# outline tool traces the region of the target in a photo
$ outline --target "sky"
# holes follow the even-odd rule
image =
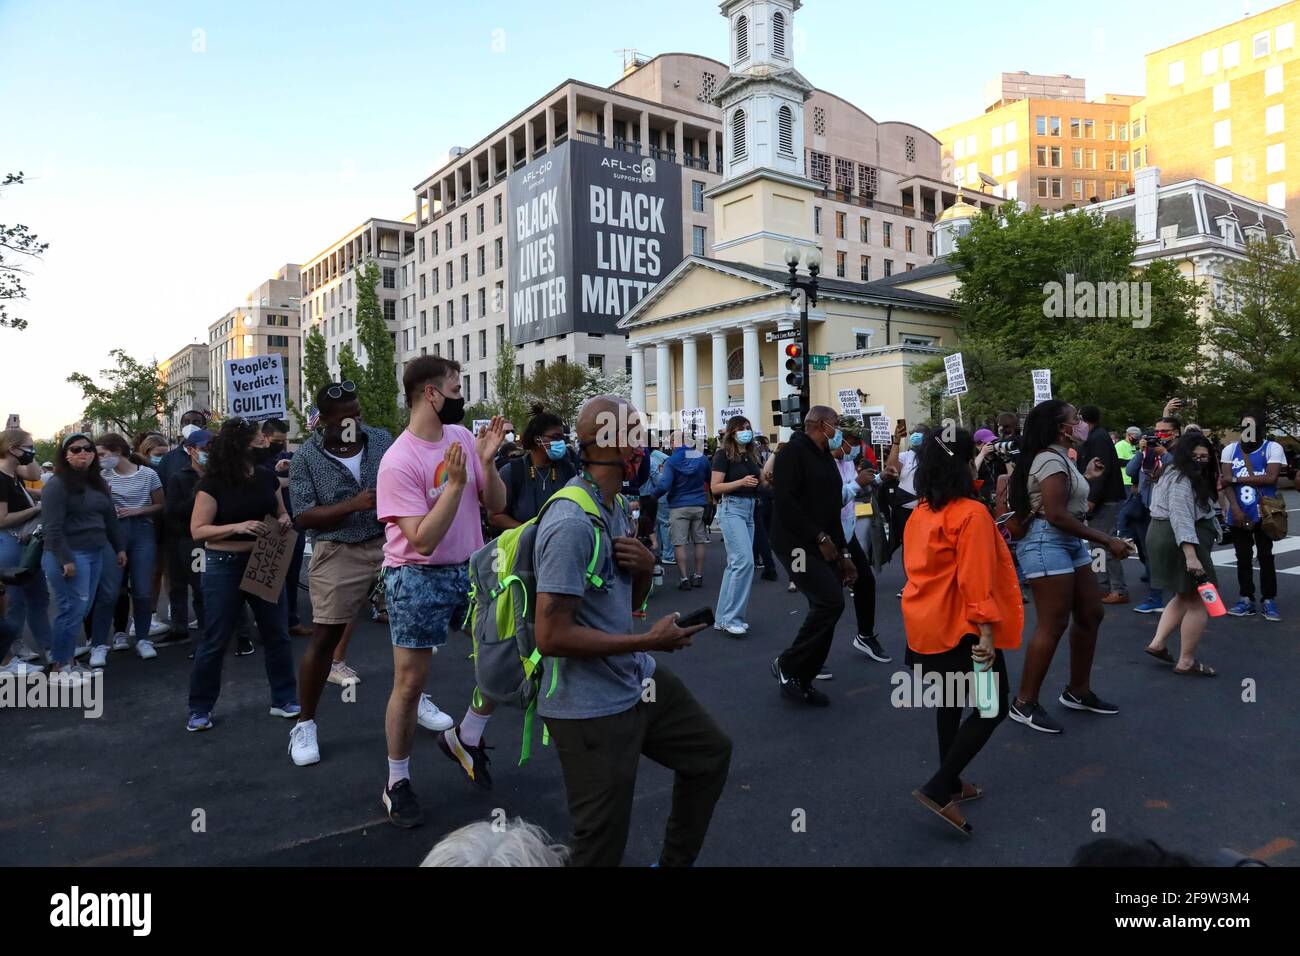
[[[96,376],[117,346],[141,360],[166,358],[188,343],[206,341],[206,329],[285,262],[303,262],[370,216],[401,219],[414,209],[413,186],[445,162],[450,146],[471,145],[567,77],[607,86],[621,75],[622,47],[650,56],[675,50],[726,59],[727,27],[714,0],[483,2],[336,2],[0,0],[0,173],[22,170],[27,182],[0,192],[0,223],[26,223],[51,245],[26,281],[30,299],[9,309],[31,323],[22,333],[0,328],[0,414],[21,413],[23,426],[42,438],[81,416],[81,391],[64,380],[74,371]],[[871,0],[806,0],[795,19],[795,65],[812,83],[857,105],[877,120],[904,120],[933,131],[980,112],[984,84],[1005,69],[1086,77],[1088,95],[1144,92],[1144,54],[1236,19],[1247,7],[1239,0],[1090,0],[1086,18],[1046,16],[1040,0],[1006,0],[995,7],[945,0],[915,6]],[[1252,13],[1278,5],[1254,0]]]

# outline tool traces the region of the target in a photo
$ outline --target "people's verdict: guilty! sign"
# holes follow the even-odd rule
[[[286,410],[284,374],[281,356],[276,353],[242,359],[230,359],[225,361],[225,378],[228,414],[238,416],[253,420],[285,417]]]

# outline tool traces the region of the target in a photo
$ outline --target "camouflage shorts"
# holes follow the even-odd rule
[[[461,627],[468,609],[469,578],[467,565],[429,565],[409,564],[385,568],[384,574],[391,641],[394,646],[416,649],[430,649],[444,644],[450,627]]]

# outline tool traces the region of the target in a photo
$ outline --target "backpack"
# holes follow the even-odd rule
[[[602,588],[605,581],[595,572],[600,556],[602,531],[609,536],[601,511],[586,488],[567,485],[555,491],[535,517],[514,528],[508,529],[474,553],[469,560],[470,593],[467,620],[473,643],[477,694],[495,703],[524,710],[523,735],[519,765],[523,766],[530,757],[532,730],[542,676],[542,658],[535,641],[536,571],[534,548],[540,520],[554,501],[561,499],[576,503],[590,517],[595,535],[595,547],[586,567],[587,587]],[[552,658],[551,681],[548,696],[554,694],[559,679],[558,660]],[[549,744],[549,734],[543,727],[543,745]]]

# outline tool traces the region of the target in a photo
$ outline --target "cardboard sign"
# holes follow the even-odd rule
[[[883,414],[873,416],[869,419],[871,432],[871,445],[891,445],[893,441],[889,418]]]
[[[861,418],[861,409],[860,400],[856,389],[840,389],[837,393],[839,403],[843,414],[847,417]]]
[[[730,406],[719,409],[718,431],[725,431],[728,421],[733,417],[746,417],[746,412],[744,406]]]
[[[297,532],[291,528],[281,535],[276,517],[268,514],[263,520],[273,532],[257,536],[240,586],[241,590],[270,603],[277,603],[282,593],[289,566],[292,562]]]
[[[472,421],[472,426],[471,431],[473,435],[478,436],[480,427],[487,427],[491,425],[491,420],[477,419]]]
[[[689,435],[690,430],[694,428],[695,436],[702,438],[707,437],[707,414],[705,408],[692,408],[690,409],[680,409],[679,414],[679,420],[680,428]]]
[[[944,362],[948,388],[949,396],[964,394],[968,391],[964,370],[963,358],[961,353],[955,353],[945,357]]]
[[[1034,403],[1037,404],[1052,398],[1051,375],[1050,369],[1031,370],[1034,392]]]
[[[272,353],[243,359],[229,359],[224,362],[226,395],[228,415],[253,421],[287,417],[284,370],[280,354]]]

